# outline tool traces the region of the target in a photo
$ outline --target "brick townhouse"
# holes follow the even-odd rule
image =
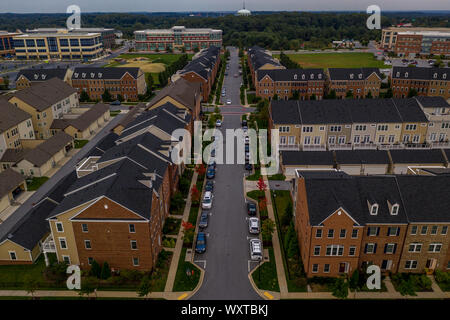
[[[75,68],[71,77],[71,86],[76,89],[79,95],[83,91],[87,92],[91,100],[101,100],[104,92],[108,90],[113,99],[118,99],[119,94],[126,101],[138,101],[138,96],[146,93],[147,87],[145,75],[140,68],[113,68],[82,67],[78,68]]]
[[[15,80],[17,90],[23,89],[29,87],[34,84],[40,83],[51,79],[53,78],[57,78],[67,83],[70,83],[70,79],[72,72],[72,70],[68,68],[54,68],[50,69],[24,69],[19,71]]]
[[[440,96],[446,99],[450,99],[450,83],[449,79],[450,75],[450,68],[438,68],[404,67],[394,67],[391,74],[391,86],[394,97],[400,98],[404,98],[408,96],[410,90],[414,89],[417,93],[418,96]]]
[[[346,98],[347,92],[351,92],[354,98],[365,98],[370,92],[373,97],[378,97],[379,95],[381,84],[381,74],[378,68],[329,68],[327,71],[327,77],[326,86],[328,94],[331,90],[335,90],[337,98]]]
[[[298,95],[298,99],[304,100],[309,99],[314,95],[319,100],[323,99],[324,91],[325,77],[322,69],[279,69],[267,70],[261,69],[256,72],[256,80],[255,85],[256,95],[270,101],[277,94],[278,99],[287,100],[292,97],[296,92]]]
[[[444,270],[448,267],[447,248],[449,243],[447,233],[449,218],[444,208],[448,208],[448,197],[442,202],[437,203],[432,194],[443,195],[450,191],[449,177],[388,176],[349,176],[342,172],[330,171],[297,171],[294,189],[295,222],[302,260],[308,277],[317,276],[337,276],[341,274],[350,274],[355,270],[371,264],[378,265],[383,272],[424,271],[425,267]],[[417,253],[413,259],[410,253],[406,254],[412,240],[408,235],[418,219],[423,225],[426,214],[429,226],[436,226],[431,230],[436,237],[429,237],[426,243],[428,254],[421,257]],[[415,187],[424,190],[429,187],[424,196],[413,198],[413,194],[417,194]],[[414,218],[421,214],[421,219]],[[422,210],[425,206],[430,209]],[[423,185],[424,179],[428,179]]]
[[[286,69],[277,59],[273,58],[271,54],[266,50],[258,46],[254,46],[249,48],[247,52],[247,60],[252,77],[253,84],[256,84],[256,71],[261,70]]]

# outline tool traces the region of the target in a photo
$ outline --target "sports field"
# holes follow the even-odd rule
[[[343,52],[345,53],[325,53],[303,54],[287,54],[294,61],[300,64],[301,68],[351,68],[366,67],[389,68],[392,66],[385,65],[383,61],[376,60],[372,53],[359,52],[353,53]],[[280,55],[273,55],[278,58]]]

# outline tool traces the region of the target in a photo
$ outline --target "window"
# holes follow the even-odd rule
[[[349,256],[355,256],[356,251],[356,247],[354,246],[350,246],[349,249]]]
[[[327,245],[326,251],[326,255],[329,256],[342,256],[343,254],[344,246],[340,245]]]
[[[431,231],[431,235],[436,235],[438,231],[438,226],[434,225],[436,226],[432,226]]]
[[[91,249],[92,247],[91,248],[91,244],[90,240],[86,240],[84,241],[85,245],[85,249]]]
[[[139,258],[135,257],[133,259],[133,266],[139,266]]]
[[[330,271],[330,265],[328,264],[324,264],[324,273],[329,273]]]
[[[421,231],[421,235],[426,235],[427,233],[427,231],[428,227],[426,226],[422,226]]]
[[[334,236],[334,229],[329,229],[328,232],[328,238],[333,238]]]
[[[441,251],[442,245],[441,243],[432,243],[429,245],[428,252],[430,252],[437,253]]]
[[[411,235],[416,235],[417,233],[417,229],[418,227],[414,225],[414,226],[411,227]]]
[[[136,250],[137,250],[137,242],[136,240],[132,240],[130,241],[131,245],[131,249]]]
[[[314,249],[314,256],[319,256],[320,254],[321,246],[315,246]]]
[[[318,272],[318,268],[319,268],[318,264],[313,264],[312,267],[312,271],[313,273],[317,273]]]
[[[10,260],[17,260],[16,252],[14,251],[9,251]]]
[[[379,233],[379,227],[368,227],[367,234],[369,236],[377,236]]]
[[[363,253],[372,254],[376,253],[376,249],[377,245],[376,243],[367,243],[365,246],[365,252]]]
[[[399,235],[399,231],[400,231],[399,227],[389,227],[388,230],[387,235],[390,236],[395,236]]]
[[[88,265],[92,265],[94,259],[92,257],[88,257]]]
[[[61,222],[56,222],[56,226],[57,232],[64,232],[63,225]]]
[[[407,260],[405,263],[405,269],[416,269],[417,267],[417,261],[415,260]]]
[[[60,248],[63,249],[67,249],[67,245],[66,240],[65,238],[59,238]]]
[[[66,255],[63,255],[62,257],[64,262],[69,265],[71,264],[70,259],[70,257]]]
[[[350,237],[354,238],[358,238],[358,229],[353,229],[352,232],[352,236]]]
[[[441,230],[441,235],[446,235],[447,234],[448,226],[443,226]]]
[[[316,238],[321,238],[322,236],[322,229],[317,229],[316,232]]]
[[[396,215],[398,214],[399,206],[398,204],[394,204],[391,209],[391,215]]]
[[[345,238],[346,236],[346,229],[341,229],[340,232],[340,236],[338,237],[342,238]]]
[[[396,244],[391,243],[387,243],[386,245],[385,243],[384,253],[390,254],[394,254],[396,250]]]
[[[421,251],[422,245],[421,243],[412,243],[409,245],[408,252],[412,252],[417,253]]]
[[[379,204],[374,204],[371,206],[371,210],[370,214],[373,215],[377,215],[379,206],[377,205]]]
[[[129,232],[131,233],[135,233],[136,232],[135,229],[135,225],[133,224],[129,224]]]
[[[82,232],[86,232],[84,233],[88,232],[88,225],[84,223],[82,225]]]

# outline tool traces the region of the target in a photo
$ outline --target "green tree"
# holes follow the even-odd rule
[[[357,269],[355,269],[351,276],[349,280],[349,287],[352,289],[357,289],[359,282],[359,270]]]
[[[332,294],[336,297],[342,299],[343,299],[347,298],[348,294],[348,290],[349,286],[348,282],[342,277],[340,277],[336,279],[335,282],[332,287]]]
[[[123,96],[121,94],[117,94],[117,100],[121,102],[125,101],[124,100]]]
[[[330,90],[329,94],[324,97],[327,99],[336,99],[337,95],[336,96],[336,92],[333,88],[332,90]]]
[[[384,93],[384,98],[391,98],[393,97],[393,93],[391,88],[388,88],[385,94]]]
[[[291,201],[289,201],[285,209],[285,212],[282,214],[281,219],[281,224],[284,226],[289,226],[292,220],[293,214],[292,216],[292,212],[293,210]]]
[[[101,274],[101,269],[99,265],[96,260],[93,260],[92,265],[91,263],[90,275],[96,277],[96,278],[100,278]]]
[[[146,300],[148,296],[152,291],[152,287],[153,283],[152,279],[148,276],[144,277],[143,277],[139,286],[137,290],[139,297],[144,297]]]
[[[28,274],[25,276],[24,283],[24,287],[28,294],[29,293],[30,293],[32,297],[33,300],[34,298],[34,292],[38,289],[39,285],[38,281],[30,274]]]
[[[82,90],[80,96],[79,101],[82,102],[88,102],[90,99],[89,94],[84,90]]]
[[[416,89],[412,88],[411,88],[408,93],[408,98],[410,98],[416,96],[418,95],[416,94],[418,94]]]
[[[293,91],[292,100],[299,100],[300,96],[299,91],[297,90],[295,90]]]
[[[147,80],[147,90],[150,90],[150,94],[153,86],[153,77],[151,73],[148,73],[146,78]]]
[[[100,96],[102,96],[102,100],[105,102],[110,102],[112,101],[112,97],[108,89],[105,89],[104,93]]]
[[[272,238],[272,235],[275,229],[275,223],[269,218],[267,219],[265,219],[262,224],[261,231],[262,237],[264,242],[270,242]]]
[[[315,94],[312,94],[309,99],[312,100],[316,100],[316,98],[317,98]]]
[[[369,89],[368,95],[367,93],[366,98],[369,99],[373,98],[372,93]]]
[[[353,98],[353,92],[350,90],[349,89],[346,93],[346,98]]]
[[[97,290],[98,283],[96,279],[91,277],[86,277],[88,278],[82,279],[81,284],[81,289],[79,293],[81,296],[86,295],[88,298],[90,294],[94,292],[96,293],[96,288]]]
[[[287,252],[288,257],[290,258],[294,258],[298,256],[299,252],[298,240],[295,231],[294,231],[291,236]]]
[[[104,280],[109,279],[111,276],[111,270],[108,263],[105,261],[103,264],[101,271],[101,276],[100,278]]]

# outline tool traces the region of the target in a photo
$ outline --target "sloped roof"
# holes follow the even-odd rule
[[[69,143],[73,141],[73,137],[63,132],[59,132],[33,149],[29,150],[24,156],[24,160],[26,160],[35,166],[39,167],[48,161],[57,153],[61,150]]]
[[[0,97],[0,115],[1,113],[0,122],[0,133],[2,133],[7,130],[8,130],[17,125],[28,119],[31,119],[31,115],[10,103],[6,100]]]
[[[403,79],[424,80],[449,80],[450,76],[450,68],[443,68],[413,67],[393,67],[392,74],[392,78],[397,79]]]
[[[367,79],[370,75],[374,73],[381,79],[381,74],[378,68],[329,68],[328,70],[331,81],[338,80],[363,80]],[[352,77],[353,74],[353,79]]]
[[[19,173],[10,168],[9,168],[4,171],[0,173],[0,198],[2,198],[16,188],[21,184],[25,182],[25,180],[23,176]]]
[[[20,70],[16,77],[15,81],[16,81],[22,76],[29,80],[31,82],[40,82],[48,80],[53,78],[57,78],[63,81],[65,77],[67,72],[68,68],[55,68],[47,69],[41,68],[43,69],[24,69]]]
[[[383,150],[336,150],[335,152],[336,158],[336,162],[341,165],[350,164],[389,164],[389,157],[387,151]]]
[[[445,160],[441,149],[417,150],[408,150],[389,150],[394,164],[396,163],[415,164],[425,163],[444,164]]]
[[[323,165],[334,166],[333,151],[282,151],[281,153],[283,165]]]
[[[174,82],[173,82],[166,86],[158,92],[154,98],[147,104],[147,108],[149,108],[159,101],[167,96],[169,96],[180,103],[185,106],[192,111],[195,111],[196,101],[197,97],[200,91],[201,83],[193,83],[186,80],[182,78],[180,78]]]
[[[138,77],[140,68],[126,67],[108,67],[104,68],[100,67],[76,67],[72,75],[72,80],[118,80],[122,78],[126,73],[130,74],[133,78],[137,79]]]
[[[271,70],[257,70],[257,78],[260,82],[265,76],[269,76],[273,81],[306,81],[311,80],[309,81],[325,80],[324,73],[322,69],[275,69]]]

